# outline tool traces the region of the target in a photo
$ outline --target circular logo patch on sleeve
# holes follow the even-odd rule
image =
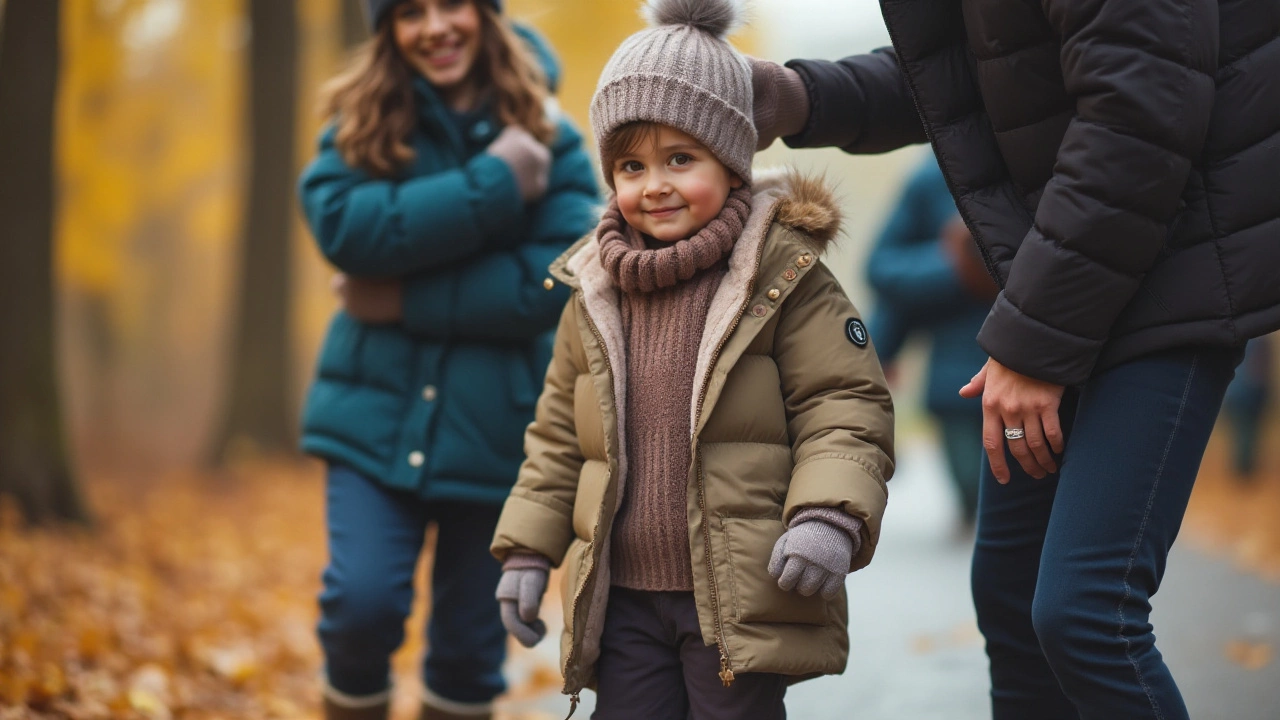
[[[856,318],[851,318],[847,320],[845,330],[847,339],[856,346],[863,347],[867,345],[869,338],[868,332],[862,321]]]

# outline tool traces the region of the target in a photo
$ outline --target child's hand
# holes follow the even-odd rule
[[[525,129],[517,125],[509,125],[496,137],[487,149],[488,153],[498,158],[506,163],[514,176],[523,200],[530,203],[545,194],[548,185],[551,161],[550,150]]]
[[[525,647],[533,647],[546,635],[546,625],[538,617],[542,597],[546,589],[549,571],[545,559],[540,556],[522,556],[508,561],[497,588],[496,597],[499,601],[501,618],[505,628]]]
[[[844,529],[820,520],[806,520],[796,524],[783,534],[775,544],[767,571],[778,581],[779,587],[786,592],[796,588],[803,596],[810,596],[820,589],[823,599],[832,600],[843,585],[845,576],[848,572],[854,548],[851,535]]]

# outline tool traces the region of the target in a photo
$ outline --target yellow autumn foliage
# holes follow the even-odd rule
[[[58,113],[57,157],[59,174],[58,265],[60,279],[86,291],[115,297],[114,319],[128,330],[148,315],[142,307],[156,300],[148,295],[157,274],[181,271],[170,265],[158,266],[155,259],[186,253],[209,280],[191,289],[209,291],[226,268],[225,249],[237,231],[241,158],[242,48],[245,30],[241,2],[185,2],[181,0],[63,0],[63,61]],[[168,245],[181,246],[181,251],[163,249]]]

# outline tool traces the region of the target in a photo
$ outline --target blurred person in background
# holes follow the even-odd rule
[[[1252,339],[1247,345],[1244,358],[1226,392],[1221,413],[1227,423],[1230,435],[1232,468],[1238,481],[1250,481],[1256,479],[1259,450],[1258,442],[1262,431],[1264,418],[1272,402],[1275,366],[1274,361],[1273,336],[1264,336]]]
[[[866,276],[877,297],[870,328],[881,363],[890,368],[911,335],[918,333],[930,338],[924,404],[938,425],[949,472],[960,501],[960,523],[965,534],[972,530],[977,506],[982,447],[982,413],[980,400],[960,397],[956,391],[980,370],[988,357],[974,340],[999,289],[986,271],[970,233],[958,215],[954,201],[935,158],[930,154],[908,179],[867,260]]]
[[[569,293],[544,285],[549,262],[595,224],[598,199],[595,176],[575,127],[547,108],[558,70],[547,45],[530,31],[503,18],[498,0],[363,0],[374,37],[327,90],[327,110],[332,120],[299,184],[305,215],[321,251],[341,272],[334,284],[344,306],[332,319],[305,408],[303,448],[327,462],[327,521],[330,561],[324,572],[318,632],[325,659],[324,713],[329,720],[385,720],[391,691],[389,657],[401,644],[413,597],[413,577],[430,522],[437,526],[425,660],[423,720],[490,717],[492,701],[506,688],[501,670],[507,639],[494,593],[502,568],[488,553],[489,541],[523,456],[522,443],[550,356],[552,333]]]
[[[754,62],[755,116],[762,148],[781,135],[791,147],[837,146],[851,153],[883,152],[912,143],[931,142],[958,207],[1001,290],[977,337],[990,360],[961,392],[983,400],[985,454],[972,573],[973,597],[990,664],[994,718],[1185,720],[1188,709],[1156,645],[1149,615],[1222,399],[1247,340],[1280,329],[1280,96],[1280,17],[1275,3],[1220,0],[1042,0],[880,0],[894,49],[832,61]]]

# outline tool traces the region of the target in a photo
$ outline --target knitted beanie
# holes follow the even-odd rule
[[[752,119],[752,72],[746,59],[728,43],[725,36],[743,22],[740,0],[648,0],[643,12],[651,27],[627,37],[605,66],[590,106],[591,123],[601,154],[610,135],[621,126],[636,121],[654,122],[680,129],[706,146],[722,163],[749,185],[757,135]],[[605,178],[612,187],[611,172],[604,172]]]
[[[381,21],[393,7],[403,0],[361,0],[366,20],[371,31],[376,32]],[[502,0],[484,0],[500,13],[502,9]]]

